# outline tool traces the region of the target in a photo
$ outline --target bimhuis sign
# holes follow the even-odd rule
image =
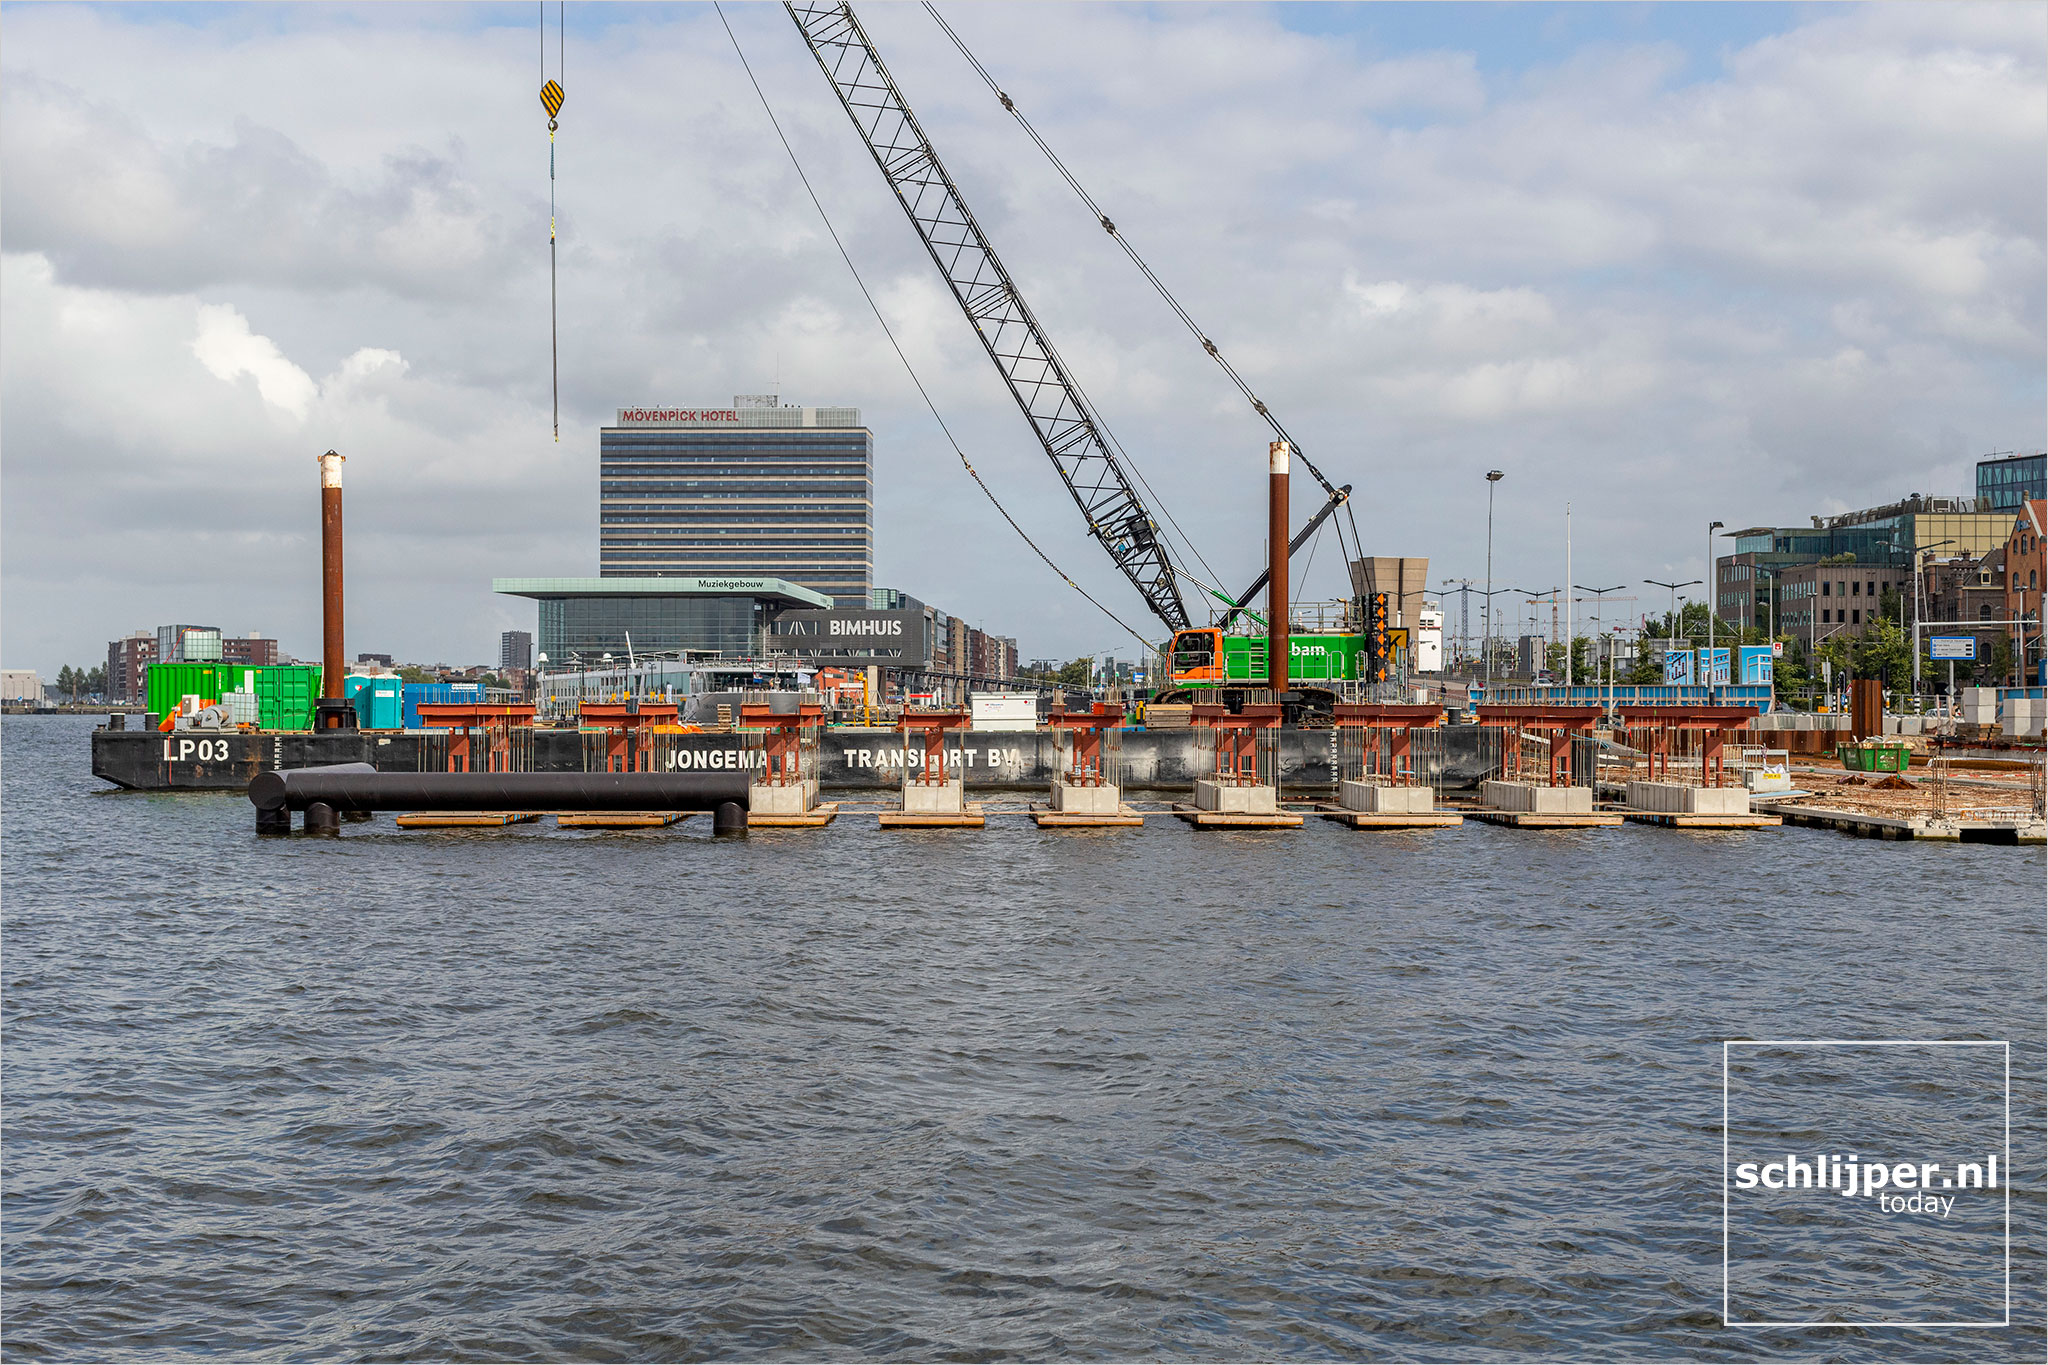
[[[822,666],[862,668],[872,666],[923,669],[929,657],[923,612],[844,608],[840,609],[795,609],[782,612],[771,623],[771,647],[780,652],[793,654]]]

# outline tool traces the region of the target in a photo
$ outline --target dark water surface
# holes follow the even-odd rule
[[[1541,835],[1489,827],[1381,836],[1315,822],[1295,834],[1197,834],[1170,820],[1125,833],[1059,834],[1005,818],[983,832],[878,833],[871,819],[714,844],[702,818],[662,833],[404,833],[382,818],[333,840],[256,840],[244,798],[106,793],[87,773],[87,719],[8,719],[4,738],[4,1351],[10,1358],[1172,1357],[2041,1359],[2044,873],[2041,850],[1868,842],[1806,829],[1698,836],[1640,827]],[[2013,1325],[2001,1329],[1731,1328],[1722,1325],[1722,1040],[1732,1038],[2003,1038],[2013,1042]],[[1791,1290],[1830,1284],[1830,1244],[1790,1214]]]

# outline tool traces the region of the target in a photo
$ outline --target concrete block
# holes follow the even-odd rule
[[[1962,704],[1966,707],[1981,705],[1995,707],[1997,703],[1997,689],[1993,687],[1966,687],[1961,690]]]
[[[1625,803],[1632,809],[1656,813],[1713,815],[1732,814],[1745,815],[1750,813],[1748,790],[1738,788],[1703,788],[1680,783],[1633,781],[1626,784]]]
[[[1546,814],[1591,814],[1593,790],[1588,787],[1551,787],[1521,782],[1486,781],[1482,785],[1482,804],[1493,809]]]
[[[1117,814],[1121,806],[1120,790],[1112,785],[1079,786],[1056,781],[1051,786],[1051,810],[1079,814]]]
[[[903,786],[902,803],[905,814],[960,814],[964,810],[962,781],[958,778],[942,783],[914,782],[906,781]]]
[[[1244,786],[1229,785],[1210,779],[1200,779],[1195,784],[1195,806],[1201,810],[1238,814],[1278,814],[1277,790],[1271,785]]]
[[[1434,812],[1433,788],[1423,786],[1403,787],[1380,786],[1360,781],[1344,781],[1340,788],[1340,803],[1345,809],[1368,813],[1391,814],[1425,814]]]
[[[797,815],[806,813],[816,805],[817,785],[814,780],[784,785],[752,784],[749,790],[750,812],[768,815]]]

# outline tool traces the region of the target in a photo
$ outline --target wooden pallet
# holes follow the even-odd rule
[[[421,812],[401,813],[394,818],[400,828],[488,828],[535,822],[540,818],[539,813],[497,812]]]
[[[1108,814],[1055,811],[1045,805],[1034,805],[1030,812],[1031,818],[1040,828],[1085,828],[1136,827],[1144,825],[1144,816],[1132,806],[1120,803],[1118,812],[1112,816]]]
[[[1199,829],[1217,828],[1230,829],[1267,829],[1298,828],[1305,822],[1301,813],[1284,811],[1273,814],[1228,813],[1203,810],[1191,805],[1176,803],[1173,809],[1174,815]]]
[[[557,812],[556,817],[557,828],[631,829],[664,827],[689,818],[698,812],[662,811],[658,812]]]
[[[1464,818],[1462,814],[1450,811],[1437,811],[1426,813],[1377,813],[1356,811],[1323,802],[1317,809],[1324,819],[1347,825],[1355,829],[1419,829],[1461,826]]]
[[[830,824],[839,812],[839,805],[835,803],[822,803],[801,814],[771,814],[748,812],[748,829],[803,828],[818,828]]]
[[[901,811],[885,811],[878,814],[879,827],[885,829],[922,828],[982,828],[985,824],[984,810],[980,803],[966,803],[961,813],[909,813]]]
[[[1519,828],[1547,829],[1585,828],[1618,826],[1623,823],[1623,815],[1613,812],[1575,813],[1547,813],[1504,811],[1485,808],[1471,808],[1464,811],[1463,815],[1489,823]]]
[[[1781,826],[1784,822],[1780,816],[1762,813],[1738,814],[1712,814],[1657,812],[1626,810],[1621,812],[1624,819],[1631,822],[1683,829],[1744,829]]]

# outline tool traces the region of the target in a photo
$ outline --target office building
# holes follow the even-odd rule
[[[769,396],[736,396],[730,408],[624,408],[600,434],[600,574],[605,578],[724,577],[782,581],[825,596],[840,606],[865,607],[873,579],[873,439],[856,408],[784,406]]]
[[[830,608],[834,601],[823,594],[776,578],[673,577],[494,578],[492,591],[538,602],[537,648],[546,669],[556,671],[648,656],[694,653],[746,658],[766,653],[768,628],[775,615],[785,608]]]
[[[277,639],[255,635],[222,636],[222,662],[253,667],[269,667],[281,662]]]
[[[500,650],[498,664],[500,671],[527,671],[533,668],[533,634],[527,631],[514,630],[501,633]]]
[[[1839,576],[1848,587],[1877,580],[1910,595],[1912,563],[1921,552],[1979,557],[2002,543],[2011,524],[2011,514],[1980,511],[1975,499],[1913,495],[1891,504],[1830,517],[1812,517],[1810,527],[1756,527],[1725,533],[1736,551],[1715,560],[1715,598],[1718,620],[1768,630],[1775,616],[1780,633],[1805,634],[1805,625],[1861,624],[1869,609],[1863,601],[1818,600],[1824,581],[1832,595],[1834,578],[1796,574],[1795,570],[1824,563],[1853,566],[1854,572]],[[1787,622],[1787,611],[1814,613],[1795,628]],[[1791,586],[1800,589],[1790,604],[1783,599]],[[1887,571],[1873,577],[1866,569]]]
[[[2048,499],[2048,454],[2036,453],[1992,458],[1978,462],[1976,469],[1976,493],[1979,506],[1988,511],[2019,513],[2028,501]]]
[[[159,635],[155,631],[138,630],[125,637],[109,642],[105,668],[108,701],[118,703],[138,703],[145,700],[146,669],[149,664],[158,661]]]

